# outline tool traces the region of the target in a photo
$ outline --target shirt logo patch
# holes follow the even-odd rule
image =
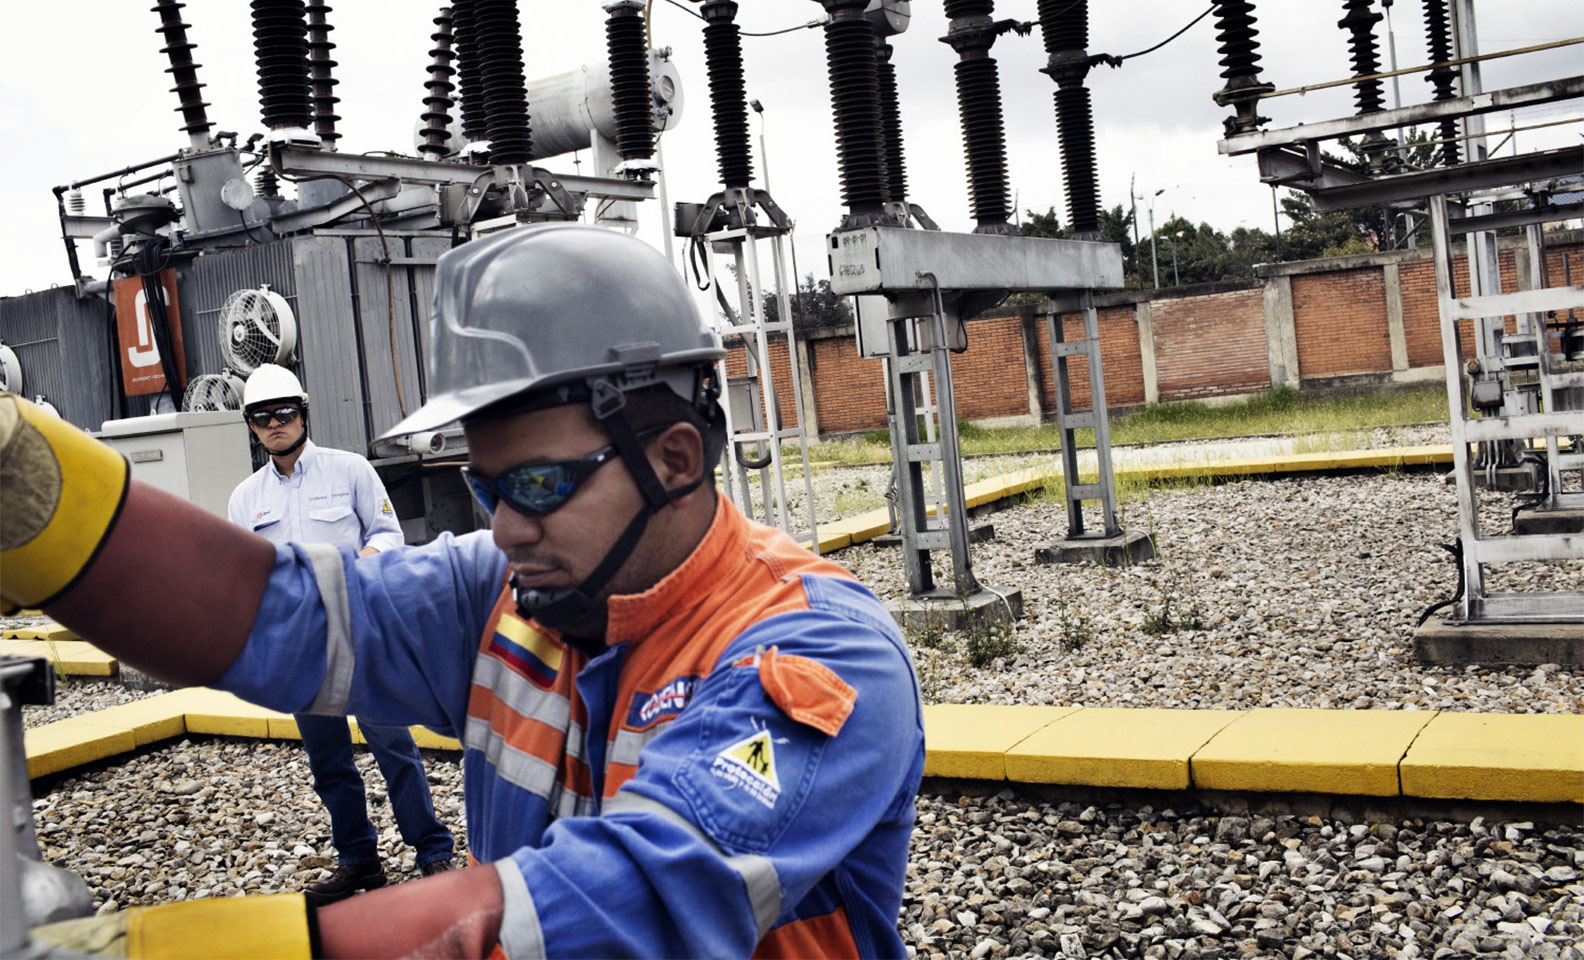
[[[780,793],[780,786],[775,763],[772,738],[766,729],[728,746],[715,757],[711,767],[712,774],[747,792],[767,808],[773,808]]]
[[[380,513],[388,517],[394,517],[394,511],[389,500],[384,498],[381,502],[379,510]]]
[[[626,725],[632,728],[644,728],[663,718],[675,717],[684,708],[691,698],[699,678],[691,676],[680,676],[672,679],[642,700],[635,698],[630,709]]]

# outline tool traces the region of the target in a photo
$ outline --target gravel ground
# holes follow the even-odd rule
[[[912,636],[927,700],[957,702],[1242,708],[1287,706],[1570,713],[1584,711],[1584,673],[1567,668],[1421,668],[1408,659],[1413,624],[1426,605],[1451,596],[1456,577],[1441,544],[1455,538],[1455,492],[1438,474],[1387,473],[1157,490],[1126,508],[1125,523],[1155,533],[1160,558],[1128,569],[1034,565],[1032,550],[1065,532],[1062,503],[1040,496],[989,517],[997,537],[973,548],[977,575],[996,589],[1022,588],[1027,616],[1008,632]],[[1176,809],[1056,803],[1008,791],[985,797],[921,795],[901,924],[910,952],[931,956],[1187,957],[1536,957],[1584,960],[1584,825],[1417,819],[1353,822],[1318,817],[1225,815],[1178,797]],[[102,910],[195,897],[296,889],[325,875],[333,857],[326,816],[312,791],[299,745],[201,740],[148,751],[122,763],[63,779],[34,804],[47,858],[84,874]],[[411,851],[400,843],[371,757],[359,754],[392,880],[414,876]],[[885,597],[902,594],[899,552],[865,545],[835,555]],[[110,684],[72,681],[57,707],[25,710],[29,724],[111,703],[124,693]],[[428,766],[440,815],[462,837],[460,768],[454,759],[435,755]],[[1584,565],[1566,564],[1504,572],[1492,589],[1579,588]],[[885,485],[886,468],[854,468],[821,475],[819,496],[833,503]],[[969,480],[1047,461],[1000,456],[967,464]],[[1491,496],[1481,523],[1501,529],[1512,498]],[[1398,431],[1387,443],[1437,442],[1432,429],[1423,439]]]
[[[31,728],[81,714],[136,701],[165,691],[159,690],[140,690],[125,686],[113,679],[96,679],[68,676],[57,679],[56,701],[53,705],[27,707],[23,712],[23,728]]]

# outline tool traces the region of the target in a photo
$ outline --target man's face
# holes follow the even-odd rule
[[[261,411],[276,411],[289,410],[294,412],[283,422],[280,416],[272,417],[266,425],[260,426],[251,414],[247,418],[248,426],[257,440],[272,454],[287,451],[302,435],[306,428],[301,405],[287,400],[262,403],[251,412],[256,415]]]
[[[494,541],[506,555],[518,588],[574,588],[591,574],[641,507],[643,500],[624,462],[616,456],[578,483],[571,497],[547,515],[529,517],[502,501],[496,506],[491,525]],[[465,426],[471,472],[491,479],[515,466],[580,458],[611,443],[607,433],[590,423],[584,407],[566,405]],[[637,592],[652,586],[666,571],[651,569],[650,529],[600,596]],[[569,632],[592,634],[603,630],[602,624],[576,624]]]

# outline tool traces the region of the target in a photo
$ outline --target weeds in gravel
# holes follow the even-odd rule
[[[1173,595],[1169,592],[1162,589],[1160,608],[1147,614],[1142,626],[1143,632],[1152,635],[1164,635],[1185,630],[1192,631],[1201,631],[1205,629],[1202,612],[1197,604],[1190,604],[1184,613],[1174,614],[1172,610]]]
[[[974,668],[985,668],[998,659],[1009,659],[1017,653],[1020,647],[1009,623],[996,619],[984,618],[977,621],[963,631],[965,657]]]
[[[948,632],[943,624],[937,621],[931,620],[921,627],[908,631],[908,639],[916,647],[929,650],[949,650],[953,645],[950,639]]]
[[[1073,653],[1083,648],[1093,639],[1094,632],[1090,617],[1081,612],[1074,613],[1064,601],[1058,607],[1058,616],[1059,646],[1064,652]]]

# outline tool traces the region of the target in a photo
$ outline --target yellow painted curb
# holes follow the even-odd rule
[[[1398,764],[1415,738],[1435,714],[1423,711],[1285,709],[1260,708],[1244,714],[1216,735],[1191,758],[1193,786],[1202,789],[1241,791],[1296,792],[1383,796],[1400,795]]]
[[[1403,793],[1426,797],[1502,801],[1584,803],[1584,715],[1491,715],[1442,712],[1435,716],[1414,741],[1400,767]]]
[[[1006,780],[1005,753],[1043,727],[1076,711],[1078,707],[1052,707],[1048,706],[936,704],[925,706],[923,712],[926,748],[925,775],[971,779]]]
[[[442,735],[425,727],[416,725],[409,728],[415,743],[421,749],[443,750],[461,752],[462,744],[455,738]]]
[[[48,620],[43,624],[33,627],[12,627],[0,632],[0,638],[11,640],[70,641],[81,639],[74,631],[52,620]]]
[[[50,661],[60,673],[76,676],[114,676],[118,671],[118,662],[116,658],[99,650],[85,641],[75,640],[48,641],[42,640],[0,640],[0,655],[31,657],[42,657]]]
[[[1364,450],[1299,453],[1276,456],[1232,458],[1164,464],[1136,465],[1115,468],[1117,474],[1163,478],[1272,474],[1278,473],[1401,467],[1449,463],[1454,460],[1451,445],[1423,445],[1416,446]]]
[[[123,729],[133,734],[135,746],[142,746],[161,740],[180,736],[187,732],[185,715],[181,708],[180,692],[173,692],[103,709],[84,716],[101,726]]]
[[[248,703],[228,693],[208,688],[191,688],[175,692],[183,698],[179,703],[186,720],[187,732],[195,734],[223,735],[265,738],[270,737],[270,721],[290,716]]]
[[[1162,709],[1084,708],[1045,726],[1005,753],[1005,778],[1016,782],[1065,784],[1125,788],[1184,790],[1191,786],[1190,759],[1213,736],[1244,714],[1235,711]]]
[[[29,778],[34,778],[74,768],[108,757],[135,750],[138,742],[131,731],[113,726],[105,726],[94,722],[94,715],[87,714],[23,731]]]

